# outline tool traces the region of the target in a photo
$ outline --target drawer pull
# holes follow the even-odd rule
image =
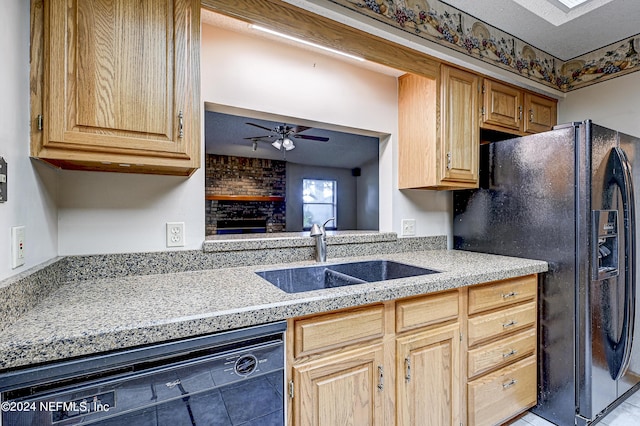
[[[405,373],[405,380],[408,384],[410,382],[411,378],[411,361],[409,357],[408,357],[406,358],[405,359],[405,364],[406,368]]]
[[[505,323],[503,324],[503,328],[505,328],[505,329],[513,326],[517,324],[518,322],[514,320],[512,320],[507,323]]]
[[[511,380],[505,383],[503,383],[503,389],[507,389],[513,386],[517,383],[517,380],[515,379],[511,379]]]
[[[517,350],[513,350],[513,349],[509,351],[511,352],[503,353],[503,358],[507,358],[512,356],[516,354],[517,352]]]
[[[508,293],[502,293],[502,298],[505,299],[511,298],[516,296],[519,294],[517,293],[518,292],[512,291]]]

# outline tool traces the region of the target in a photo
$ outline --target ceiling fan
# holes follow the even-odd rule
[[[330,139],[326,137],[298,134],[311,128],[312,127],[300,126],[290,126],[286,124],[279,125],[272,129],[254,123],[248,122],[246,124],[271,132],[271,134],[267,135],[244,138],[250,140],[254,143],[254,151],[258,141],[267,138],[275,138],[274,142],[268,141],[274,147],[280,151],[283,147],[286,152],[295,148],[292,138],[303,139],[326,142]]]

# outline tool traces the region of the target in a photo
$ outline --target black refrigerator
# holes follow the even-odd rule
[[[636,202],[640,198],[640,139],[594,124],[590,120],[558,126],[549,132],[481,145],[480,188],[475,190],[454,191],[453,248],[544,260],[549,263],[549,272],[542,275],[539,282],[538,403],[532,412],[558,425],[585,425],[604,415],[638,387],[640,380],[640,348],[638,316],[636,309],[637,256],[636,237],[638,226],[635,220]]]

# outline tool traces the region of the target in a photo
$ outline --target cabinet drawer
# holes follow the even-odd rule
[[[294,325],[294,355],[298,357],[352,344],[383,337],[384,331],[384,308],[381,304],[380,305],[365,308],[317,316],[312,318],[297,320]]]
[[[509,305],[518,302],[535,298],[537,291],[537,275],[530,275],[528,276],[515,278],[470,288],[469,291],[469,313],[472,314]]]
[[[472,377],[483,372],[511,363],[514,360],[535,352],[536,344],[536,331],[532,328],[517,334],[487,345],[483,345],[475,349],[468,351],[468,376]]]
[[[512,332],[513,331],[525,328],[534,325],[536,321],[536,307],[535,302],[530,302],[525,304],[515,306],[510,308],[473,317],[468,319],[468,345],[472,346],[482,341],[501,336]]]
[[[419,297],[398,301],[396,304],[396,332],[400,332],[425,326],[448,320],[457,318],[459,312],[458,305],[458,291],[451,291],[444,293]]]
[[[468,414],[470,426],[499,424],[536,404],[537,400],[537,372],[535,355],[473,381],[468,384],[468,393],[469,409]]]

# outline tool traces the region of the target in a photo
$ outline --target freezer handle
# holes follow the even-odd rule
[[[621,191],[623,205],[625,244],[625,294],[624,315],[622,335],[623,341],[623,351],[622,358],[617,372],[611,372],[615,380],[619,379],[626,371],[629,365],[633,340],[635,309],[636,290],[635,263],[635,207],[634,192],[631,168],[624,152],[620,147],[614,147],[613,152],[622,172],[621,181],[618,181]]]

